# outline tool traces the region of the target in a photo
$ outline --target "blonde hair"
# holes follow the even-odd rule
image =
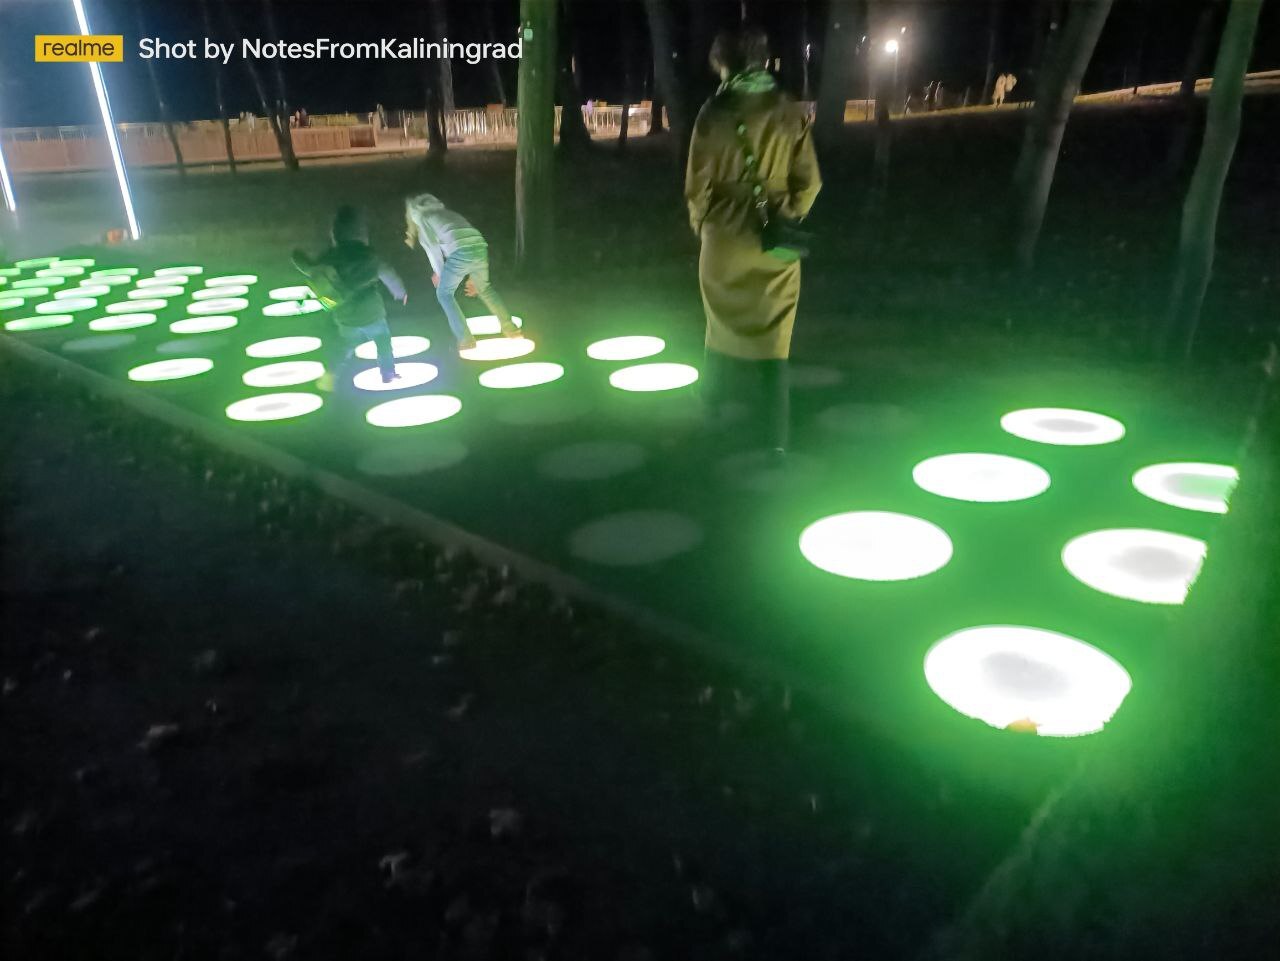
[[[405,199],[405,209],[407,215],[424,215],[444,208],[443,202],[433,194],[423,193]]]

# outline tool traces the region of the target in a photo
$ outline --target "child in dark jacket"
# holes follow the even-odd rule
[[[374,341],[382,381],[387,384],[396,378],[390,330],[380,288],[385,287],[400,303],[407,303],[407,296],[403,283],[395,270],[379,258],[369,245],[367,225],[359,211],[352,206],[343,206],[336,212],[331,231],[332,246],[314,259],[300,249],[293,252],[293,263],[304,276],[315,279],[321,273],[341,295],[330,313],[339,334],[340,350],[334,352],[337,360],[320,384],[322,389],[330,389],[335,378],[345,380],[345,371],[353,359],[356,348],[367,341]]]

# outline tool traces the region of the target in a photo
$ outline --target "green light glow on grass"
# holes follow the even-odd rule
[[[924,658],[924,671],[927,683],[937,696],[957,711],[999,729],[1033,732],[1043,736],[1065,737],[1098,733],[1113,716],[1131,689],[1131,678],[1125,669],[1109,655],[1074,637],[1036,628],[1007,625],[987,625],[960,630],[934,643]]]
[[[14,267],[21,270],[29,269],[35,267],[43,267],[52,264],[58,260],[58,257],[49,256],[22,260],[15,262]]]
[[[257,283],[259,279],[257,275],[247,274],[241,274],[237,275],[227,275],[210,278],[205,281],[205,288],[211,288],[221,286],[250,286]]]
[[[479,383],[484,387],[498,389],[511,389],[531,387],[556,381],[564,375],[564,368],[561,364],[542,362],[532,362],[508,365],[484,371],[479,376]]]
[[[285,392],[262,395],[234,402],[226,408],[226,415],[233,420],[247,422],[275,421],[300,417],[320,409],[324,402],[318,394],[303,392]]]
[[[187,313],[195,315],[229,314],[246,309],[249,305],[248,301],[242,298],[233,298],[220,298],[209,300],[203,300],[188,306]]]
[[[20,290],[40,291],[40,295],[47,293],[49,289],[65,282],[65,278],[26,278],[12,282],[9,286],[11,291],[16,292]],[[31,296],[38,296],[34,292]]]
[[[459,398],[449,395],[423,395],[396,399],[375,406],[366,413],[366,421],[374,427],[401,428],[421,426],[442,421],[457,414],[461,409],[462,403]]]
[[[0,269],[0,277],[9,278],[18,276],[21,272],[20,268],[16,267],[5,267]]]
[[[246,354],[252,358],[265,359],[293,356],[310,352],[322,348],[322,342],[320,338],[312,336],[292,336],[269,339],[257,342],[246,347]]]
[[[96,260],[89,258],[58,258],[53,266],[62,267],[77,267],[86,268],[96,266]]]
[[[240,297],[249,293],[249,287],[245,285],[222,285],[216,287],[200,289],[192,293],[192,300],[199,301],[214,299],[220,297]]]
[[[13,289],[5,291],[5,296],[8,301],[17,301],[18,305],[24,304],[28,301],[37,300],[48,295],[50,291],[44,287],[30,287],[19,289]]]
[[[184,275],[172,275],[168,276],[156,276],[140,279],[135,282],[135,287],[140,288],[173,287],[177,287],[185,291],[185,286],[190,279]]]
[[[111,290],[110,285],[100,284],[82,284],[78,287],[65,289],[54,294],[54,300],[82,297],[98,297],[110,294]]]
[[[665,347],[665,341],[661,338],[653,336],[636,335],[615,337],[598,341],[588,346],[586,352],[593,359],[605,361],[627,361],[640,359],[659,354]]]
[[[184,357],[148,363],[131,369],[128,373],[129,380],[140,382],[158,382],[189,378],[206,373],[215,366],[210,358]]]
[[[98,335],[70,340],[63,343],[60,348],[64,351],[72,353],[93,352],[102,352],[116,349],[133,344],[137,339],[135,335],[122,333],[116,334]]]
[[[1126,430],[1120,421],[1102,414],[1083,410],[1054,408],[1036,408],[1011,412],[1001,417],[1001,426],[1006,432],[1025,439],[1045,444],[1069,446],[1084,446],[1111,443],[1123,438]]]
[[[1022,459],[988,453],[957,453],[933,457],[921,462],[913,470],[913,480],[922,489],[943,497],[965,501],[990,503],[1023,500],[1042,494],[1050,485],[1050,476],[1043,468]]]
[[[152,298],[169,298],[179,296],[185,293],[185,289],[178,286],[151,286],[145,288],[128,291],[126,297],[133,300],[140,300]]]
[[[391,337],[393,357],[397,359],[416,355],[427,351],[430,346],[430,340],[425,337],[414,335],[404,335]],[[367,341],[356,348],[355,353],[358,358],[365,360],[375,360],[377,356],[376,344],[372,341]]]
[[[381,379],[380,371],[376,368],[360,371],[353,377],[353,383],[356,388],[367,391],[395,391],[420,386],[435,380],[439,372],[437,367],[431,363],[396,363],[395,368],[398,378],[386,384]]]
[[[5,322],[4,329],[13,332],[34,331],[65,326],[73,323],[73,317],[66,314],[46,315],[41,316],[21,318]]]
[[[108,305],[105,309],[108,314],[114,314],[135,313],[145,311],[156,311],[165,309],[168,305],[166,300],[157,299],[155,300],[148,300],[126,301]]]
[[[302,360],[304,361],[287,361],[260,366],[247,371],[242,378],[245,385],[257,388],[273,388],[295,386],[315,382],[325,373],[324,363]]]
[[[281,301],[266,305],[263,309],[263,315],[269,317],[275,317],[296,316],[308,314],[323,310],[323,306],[319,300],[310,299],[304,300]]]
[[[1182,604],[1202,565],[1207,549],[1205,541],[1168,532],[1145,529],[1109,529],[1084,534],[1067,543],[1062,552],[1062,563],[1075,578],[1096,590],[1122,598],[1153,604]]]
[[[459,351],[459,356],[467,360],[483,362],[514,359],[531,353],[535,348],[535,342],[527,337],[517,338],[504,338],[500,337],[478,341],[476,347]]]
[[[19,296],[6,296],[0,298],[0,310],[14,309],[22,307],[25,303],[27,298]]]
[[[689,365],[674,363],[650,363],[622,368],[611,373],[609,377],[610,384],[619,389],[631,392],[651,392],[671,390],[685,387],[695,382],[699,375],[697,369]]]
[[[951,540],[942,529],[922,519],[897,513],[877,511],[859,511],[833,515],[819,520],[806,527],[799,539],[800,550],[809,562],[823,570],[843,577],[875,581],[895,581],[916,578],[934,572],[948,563],[953,551]]]
[[[54,278],[59,277],[66,278],[83,275],[85,272],[85,267],[70,265],[58,264],[36,271],[35,277],[40,278]]]
[[[138,267],[124,266],[119,267],[111,267],[98,269],[91,272],[90,277],[97,279],[116,276],[131,277],[136,276],[139,272]]]
[[[97,299],[86,297],[75,297],[59,300],[55,300],[37,305],[35,309],[36,313],[44,314],[65,313],[74,313],[97,308],[98,303]]]
[[[131,313],[127,314],[117,314],[92,320],[88,325],[89,329],[95,331],[116,331],[132,329],[151,325],[155,323],[157,318],[154,313]]]
[[[1159,502],[1184,509],[1221,514],[1227,514],[1230,496],[1239,478],[1237,470],[1230,466],[1208,463],[1184,462],[1151,465],[1136,472],[1132,479],[1135,488],[1142,494]]]
[[[291,301],[312,299],[316,296],[308,285],[294,285],[271,289],[268,293],[269,299],[280,301]]]
[[[183,266],[170,266],[159,268],[154,272],[157,277],[170,276],[189,276],[203,274],[204,267],[196,265]]]
[[[231,328],[237,325],[238,321],[233,315],[211,315],[202,317],[188,318],[174,322],[169,327],[170,331],[176,334],[188,334],[207,333]]]
[[[495,314],[473,316],[466,320],[468,328],[473,336],[479,337],[500,335],[501,331],[501,322]],[[512,322],[518,328],[523,327],[523,318],[513,315]]]

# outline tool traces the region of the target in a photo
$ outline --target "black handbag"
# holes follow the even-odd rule
[[[746,135],[747,131],[745,123],[738,122],[736,130],[743,153],[745,165],[743,180],[751,184],[754,208],[761,226],[761,241],[763,251],[783,261],[796,261],[808,257],[817,239],[816,234],[803,228],[799,220],[785,216],[770,208],[763,185],[759,178],[756,159]]]

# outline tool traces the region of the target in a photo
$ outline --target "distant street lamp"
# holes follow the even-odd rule
[[[893,74],[891,90],[891,98],[896,98],[898,90],[899,62],[900,58],[900,41],[896,38],[891,38],[884,43],[884,50],[886,54],[893,56]]]

